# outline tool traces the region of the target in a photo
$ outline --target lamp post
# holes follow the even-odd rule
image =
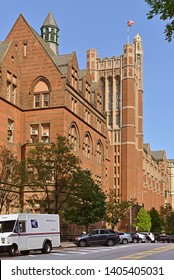
[[[132,232],[132,205],[130,205],[130,232]]]

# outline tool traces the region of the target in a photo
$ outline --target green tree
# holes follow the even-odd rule
[[[173,217],[173,214],[174,212],[172,208],[171,204],[167,203],[167,204],[164,205],[166,206],[161,206],[160,209],[160,216],[162,223],[162,229],[165,233],[169,234],[171,230],[171,217]]]
[[[151,231],[154,232],[161,232],[162,227],[162,223],[159,212],[153,207],[149,212],[151,219],[152,226],[151,227]]]
[[[15,155],[9,150],[4,146],[0,146],[0,214],[3,210],[7,213],[9,212],[10,208],[16,207],[16,205],[19,205],[19,189],[16,183],[18,176],[17,170],[18,168],[18,161]]]
[[[74,173],[73,179],[72,183],[73,183],[74,188],[70,195],[69,199],[66,202],[64,210],[64,216],[65,220],[66,220],[81,226],[85,226],[87,233],[89,225],[95,223],[99,221],[104,220],[105,214],[105,201],[106,197],[104,193],[98,185],[93,181],[91,172],[88,170],[79,169],[78,172]]]
[[[125,201],[119,202],[119,198],[115,195],[115,193],[113,189],[110,189],[107,195],[106,210],[106,220],[111,226],[113,230],[116,225],[117,225],[119,221],[121,221],[125,219],[128,212],[129,206],[130,206],[130,202],[129,201]]]
[[[160,19],[164,21],[168,21],[168,22],[165,26],[164,32],[165,36],[165,39],[169,41],[169,42],[172,40],[174,31],[174,1],[172,0],[162,0],[164,1],[158,0],[145,0],[146,3],[150,6],[151,10],[147,13],[147,17],[148,19],[152,19],[154,16],[159,15]]]
[[[138,227],[138,231],[149,232],[151,229],[151,218],[147,211],[142,207],[139,211],[136,218],[135,218],[134,222],[134,226],[137,227]]]
[[[80,161],[72,152],[72,147],[66,137],[57,134],[56,142],[47,145],[43,144],[39,144],[34,148],[29,151],[27,156],[28,176],[28,183],[32,189],[35,193],[33,197],[33,203],[39,202],[42,207],[44,207],[47,212],[51,213],[59,213],[63,205],[70,195],[73,184],[72,185],[73,174],[78,171]],[[42,191],[42,196],[38,193]],[[38,194],[36,198],[37,192]]]
[[[172,212],[169,219],[169,234],[174,234],[174,211],[172,211]]]

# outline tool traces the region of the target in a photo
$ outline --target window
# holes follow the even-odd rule
[[[13,141],[14,127],[14,121],[13,121],[9,119],[8,118],[7,129],[7,141],[12,143]]]
[[[85,87],[86,94],[86,98],[90,103],[91,99],[91,87],[89,83],[87,81],[86,83],[86,89]]]
[[[31,125],[30,129],[31,133],[30,131],[31,139],[31,143],[38,143],[39,141],[39,125]]]
[[[103,102],[103,111],[105,111],[105,79],[103,78],[101,78],[101,86],[102,90]]]
[[[8,71],[7,72],[7,77],[6,92],[6,99],[14,104],[16,103],[17,86],[17,77]]]
[[[76,107],[77,103],[76,98],[75,100],[72,96],[71,101],[71,108],[74,113],[76,113]]]
[[[41,127],[42,134],[41,139],[42,137],[41,141],[47,143],[51,142],[50,141],[50,125],[48,124],[42,124]]]
[[[71,74],[72,78],[72,85],[76,90],[77,88],[77,81],[78,79],[77,74],[77,70],[73,68],[75,67],[72,67],[72,72],[71,70],[72,76]]]
[[[111,76],[108,80],[108,109],[111,110],[113,109],[113,82]]]
[[[50,106],[50,89],[47,84],[43,79],[40,79],[34,86],[33,92],[34,100],[34,108],[45,108]]]
[[[33,107],[38,108],[40,107],[40,96],[41,95],[38,94],[34,95],[34,100],[35,106]]]
[[[96,162],[100,164],[102,163],[102,146],[101,141],[99,141],[97,142],[96,151]]]
[[[85,109],[85,120],[89,125],[90,121],[90,111],[87,109]]]
[[[77,128],[75,124],[73,124],[75,123],[71,124],[69,131],[69,141],[73,146],[73,150],[76,151],[78,150],[79,144],[79,137]]]
[[[83,156],[88,157],[86,158],[90,158],[91,152],[92,152],[91,149],[92,149],[91,145],[91,141],[89,133],[86,133],[85,138],[84,136],[83,147]]]

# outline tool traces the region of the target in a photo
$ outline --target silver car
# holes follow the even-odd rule
[[[130,234],[123,232],[118,232],[120,240],[120,242],[118,243],[124,244],[131,243],[132,242],[132,238]]]

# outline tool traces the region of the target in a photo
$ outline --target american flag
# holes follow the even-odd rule
[[[131,20],[127,22],[128,27],[130,27],[135,23],[133,22],[135,21]]]

